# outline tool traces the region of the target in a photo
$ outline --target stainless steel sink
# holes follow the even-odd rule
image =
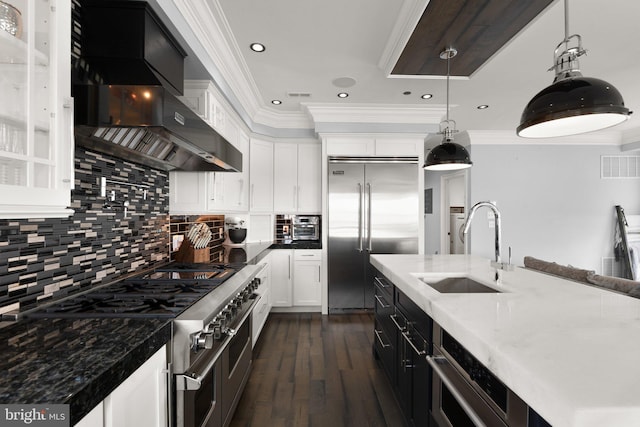
[[[420,279],[426,284],[441,293],[499,293],[500,291],[485,285],[467,277],[450,277],[437,281],[429,280],[425,278]]]

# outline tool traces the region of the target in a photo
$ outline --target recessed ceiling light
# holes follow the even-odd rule
[[[420,96],[422,97],[420,98],[425,99],[430,99],[434,96],[431,94],[424,94]]]
[[[342,92],[337,94],[337,96],[340,98],[345,98],[349,96],[349,94],[345,92]]]
[[[485,104],[477,106],[477,109],[481,109],[480,110],[489,108],[489,105]]]
[[[283,101],[275,99],[270,102],[275,105],[279,105],[283,103],[281,102]]]
[[[255,42],[257,43],[252,43],[250,46],[251,50],[255,51],[256,52],[263,52],[267,49],[266,48],[263,44],[259,43]]]

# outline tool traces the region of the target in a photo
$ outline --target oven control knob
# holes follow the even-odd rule
[[[213,322],[210,324],[211,330],[212,335],[213,333],[213,339],[218,340],[222,338],[223,330],[223,322],[219,320]]]
[[[192,349],[197,352],[198,350],[205,349],[211,349],[213,346],[214,336],[213,338],[213,333],[207,332],[199,332],[193,336],[192,343]]]
[[[226,322],[230,321],[233,317],[235,313],[232,308],[228,305],[222,312],[222,315]]]

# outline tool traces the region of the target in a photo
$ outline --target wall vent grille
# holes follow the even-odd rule
[[[311,93],[305,92],[288,92],[287,95],[288,97],[297,98],[307,98],[311,97]]]
[[[613,179],[636,178],[640,178],[640,156],[601,156],[601,178]]]

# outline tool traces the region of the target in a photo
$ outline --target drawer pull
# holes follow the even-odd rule
[[[401,332],[405,330],[405,327],[401,326],[397,320],[397,315],[395,314],[389,316],[398,329]]]
[[[380,285],[381,287],[386,289],[387,288],[391,287],[391,285],[387,284],[386,281],[384,281],[378,277],[376,277],[378,276],[374,277],[374,281]]]
[[[382,348],[386,348],[391,346],[391,344],[385,344],[382,339],[381,334],[380,336],[381,332],[379,331],[374,329],[374,332],[376,336],[378,341],[379,341]]]
[[[417,355],[420,356],[426,355],[428,353],[424,350],[419,350],[413,342],[410,336],[409,336],[408,332],[402,332],[402,334],[404,338],[409,344]]]
[[[383,300],[377,295],[374,296],[379,305],[384,309],[390,307],[390,305],[389,304],[385,304]]]

